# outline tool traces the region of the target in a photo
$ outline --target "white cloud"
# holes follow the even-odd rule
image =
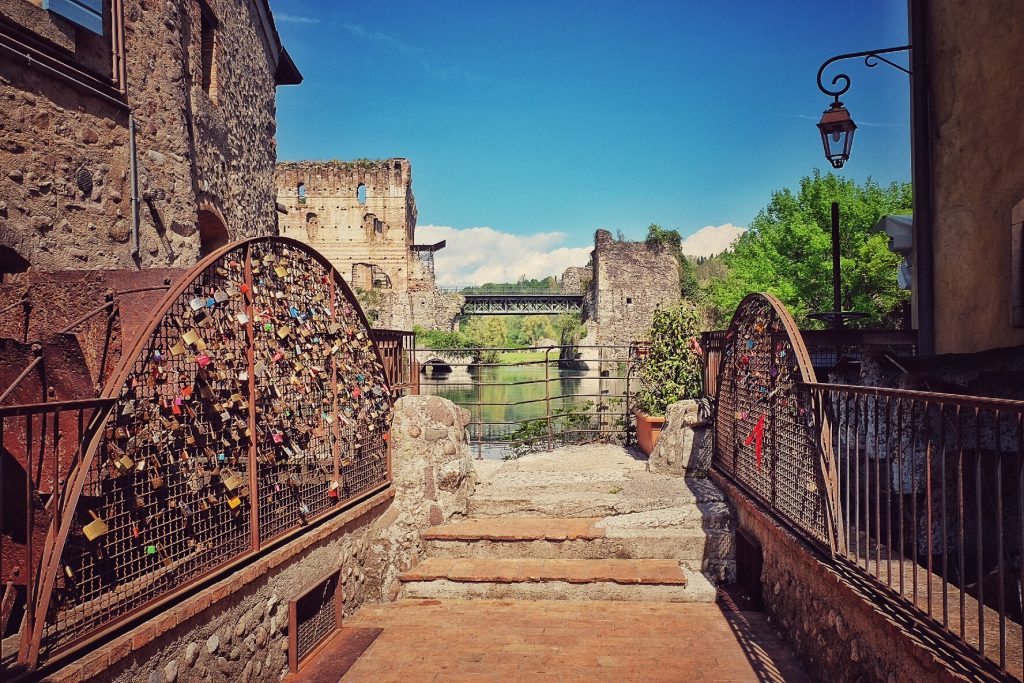
[[[320,23],[320,18],[275,13],[273,18],[277,21],[286,23],[307,24],[316,24]]]
[[[488,227],[458,228],[428,225],[416,227],[416,243],[427,244],[447,239],[446,247],[435,254],[435,268],[438,285],[453,285],[483,284],[487,282],[514,282],[524,275],[528,278],[542,278],[553,275],[560,277],[567,267],[587,265],[592,247],[564,247],[567,235],[560,232],[545,232],[528,235],[519,235],[498,231]]]
[[[683,253],[692,256],[711,256],[727,251],[739,237],[746,232],[747,228],[735,226],[728,223],[718,226],[705,226],[683,239],[682,244]]]

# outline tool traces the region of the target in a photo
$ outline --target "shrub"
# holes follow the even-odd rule
[[[648,354],[640,363],[639,376],[642,385],[638,395],[638,408],[649,415],[664,415],[668,406],[680,400],[699,397],[702,387],[702,353],[699,341],[702,317],[695,307],[684,301],[674,308],[656,310],[649,333],[650,347]]]

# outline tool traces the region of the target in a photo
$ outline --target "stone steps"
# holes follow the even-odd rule
[[[713,602],[716,597],[715,587],[699,572],[684,571],[679,562],[665,559],[460,559],[428,558],[400,577],[403,598],[456,599],[486,598],[490,599],[625,600],[675,602]]]
[[[574,518],[566,519],[540,518],[516,518],[494,519],[485,518],[468,520],[429,529],[424,533],[426,555],[436,558],[514,559],[519,558],[546,559],[672,559],[709,571],[731,560],[733,551],[733,533],[727,526],[720,530],[681,527],[626,528],[621,519]]]

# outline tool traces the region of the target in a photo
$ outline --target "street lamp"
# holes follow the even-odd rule
[[[842,167],[849,158],[855,131],[857,127],[848,111],[837,97],[829,109],[824,112],[821,119],[817,125],[820,131],[826,158],[836,170]]]
[[[823,114],[817,126],[820,132],[826,158],[834,168],[840,169],[849,158],[855,131],[857,127],[849,113],[839,98],[849,90],[851,85],[851,78],[842,72],[831,79],[832,88],[827,87],[822,80],[824,72],[829,65],[841,60],[864,57],[865,65],[873,69],[879,62],[883,62],[909,75],[910,70],[880,55],[889,53],[907,51],[911,49],[910,45],[903,46],[838,55],[825,61],[818,70],[817,85],[822,92],[834,98],[833,104]]]

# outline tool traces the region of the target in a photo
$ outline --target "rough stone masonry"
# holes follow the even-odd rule
[[[0,51],[0,271],[172,267],[188,267],[213,248],[237,239],[272,233],[275,229],[274,175],[276,122],[275,89],[279,83],[297,83],[300,75],[281,71],[292,62],[283,51],[266,2],[123,0],[123,31],[106,1],[103,35],[97,35],[28,0],[0,0],[0,25],[36,49],[32,61]],[[135,117],[139,188],[140,254],[133,259],[129,114]],[[96,88],[109,96],[104,98],[39,65],[53,65],[62,73],[78,70],[98,74]],[[124,51],[114,47],[123,34]]]

